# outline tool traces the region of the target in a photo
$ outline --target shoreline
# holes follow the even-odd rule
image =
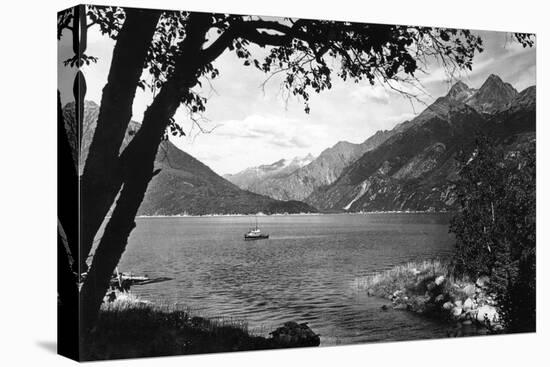
[[[432,214],[436,215],[453,214],[454,211],[437,212],[431,211],[372,211],[368,212],[329,212],[321,213],[323,212],[315,213],[283,213],[269,214],[262,213],[252,214],[214,214],[192,215],[183,214],[179,215],[144,215],[136,216],[137,219],[162,218],[193,218],[226,217],[249,217],[253,216],[264,217],[271,217],[302,216],[312,216],[335,215],[359,215],[382,214]]]
[[[405,265],[396,266],[389,270],[356,280],[357,288],[365,291],[367,295],[387,299],[391,304],[382,306],[382,311],[386,311],[391,307],[395,310],[411,312],[445,322],[450,326],[455,325],[454,331],[449,336],[478,335],[485,335],[491,333],[500,333],[504,331],[497,309],[496,296],[489,291],[489,285],[490,281],[488,277],[481,277],[474,281],[466,278],[456,278],[451,275],[448,263],[437,260],[419,262],[410,262]]]

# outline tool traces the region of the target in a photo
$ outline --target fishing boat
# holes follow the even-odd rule
[[[258,226],[257,217],[255,227],[250,229],[246,234],[245,232],[244,239],[247,240],[252,240],[267,239],[269,238],[269,234],[265,234],[261,232],[260,228]]]

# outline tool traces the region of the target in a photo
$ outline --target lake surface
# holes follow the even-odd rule
[[[257,217],[262,231],[270,234],[269,240],[243,241],[243,235],[254,223],[254,217],[199,217],[139,218],[118,269],[155,277],[170,277],[169,281],[133,287],[132,291],[142,298],[158,303],[187,305],[197,314],[205,316],[223,316],[246,321],[252,331],[265,334],[287,321],[307,322],[314,331],[320,334],[322,345],[346,344],[363,342],[446,337],[448,330],[447,326],[408,312],[395,310],[381,311],[381,306],[389,301],[366,295],[355,283],[358,279],[409,261],[447,257],[452,250],[453,238],[448,232],[448,216],[439,214],[368,214],[362,215],[337,214],[333,215],[269,216]]]

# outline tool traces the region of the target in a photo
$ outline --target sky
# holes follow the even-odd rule
[[[339,141],[362,142],[379,130],[387,130],[404,121],[412,118],[438,97],[446,94],[452,84],[442,67],[434,62],[427,65],[426,72],[417,75],[426,93],[421,96],[423,103],[413,102],[381,85],[371,85],[367,82],[340,81],[335,75],[332,88],[319,94],[311,93],[309,114],[305,114],[303,102],[297,99],[285,99],[281,92],[281,78],[273,77],[262,87],[268,76],[252,67],[247,67],[232,53],[226,51],[214,63],[221,75],[210,83],[205,83],[199,93],[208,98],[206,113],[202,115],[201,130],[189,119],[186,109],[182,106],[175,115],[176,121],[185,128],[186,137],[170,138],[174,144],[204,163],[220,175],[237,172],[249,167],[272,163],[283,158],[303,157],[310,153],[316,156]],[[459,79],[477,89],[490,74],[495,74],[513,85],[518,91],[535,84],[536,78],[535,72],[536,48],[523,48],[519,43],[510,41],[510,35],[502,32],[478,31],[484,42],[484,51],[474,57],[472,72],[459,74]],[[96,26],[89,28],[87,54],[98,57],[98,62],[82,68],[87,82],[86,99],[100,104],[102,89],[106,83],[114,42],[99,32]],[[59,82],[63,103],[70,102],[74,69],[70,70],[59,62],[58,67]],[[133,120],[140,122],[144,111],[152,101],[152,93],[138,89],[133,108]],[[71,55],[69,36],[63,35],[57,56],[62,61]]]

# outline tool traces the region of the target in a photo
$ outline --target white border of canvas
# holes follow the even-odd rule
[[[1,69],[2,73],[1,156],[3,200],[0,211],[2,234],[0,264],[2,275],[2,296],[0,302],[0,358],[6,366],[23,364],[46,366],[68,365],[74,363],[55,354],[56,322],[56,259],[55,255],[56,203],[56,144],[55,131],[56,41],[54,24],[56,11],[77,4],[67,0],[43,1],[14,1],[3,2]],[[387,23],[433,25],[476,29],[537,32],[537,103],[538,225],[538,325],[536,334],[357,345],[339,347],[223,354],[106,362],[105,365],[166,366],[196,365],[207,366],[331,366],[340,365],[393,366],[496,366],[541,365],[543,359],[548,359],[549,332],[548,297],[549,251],[545,249],[550,239],[545,227],[548,217],[544,210],[550,207],[548,191],[550,156],[548,109],[548,41],[550,33],[545,2],[536,0],[504,1],[461,0],[457,1],[427,0],[358,1],[344,0],[330,2],[285,0],[266,2],[247,0],[107,0],[93,3],[115,5],[302,17]]]

